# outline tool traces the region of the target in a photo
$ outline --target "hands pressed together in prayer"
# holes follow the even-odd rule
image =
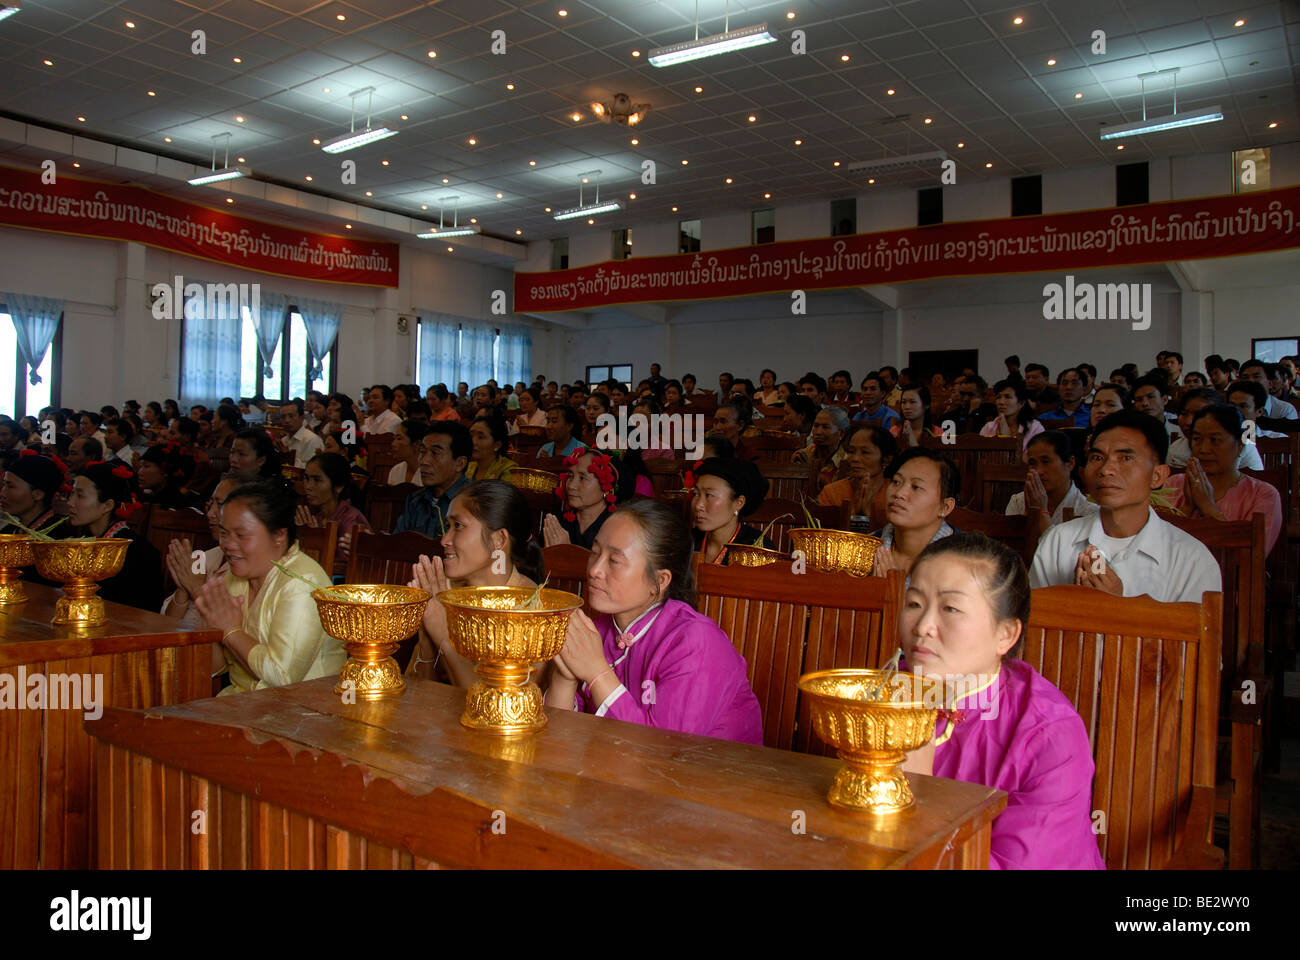
[[[571,539],[568,533],[563,529],[555,515],[551,514],[546,514],[543,520],[542,530],[544,546],[549,547],[554,545],[571,543]]]
[[[1224,519],[1215,501],[1213,487],[1200,462],[1193,456],[1187,463],[1185,473],[1184,492],[1199,515],[1209,518]]]
[[[588,700],[593,705],[601,704],[620,684],[613,667],[606,658],[603,641],[593,621],[581,610],[576,610],[569,619],[564,647],[553,660],[554,669],[546,695],[546,705],[572,708],[579,683],[588,684]]]
[[[169,542],[165,559],[167,568],[177,586],[172,598],[172,604],[179,607],[188,607],[192,599],[196,597],[208,577],[207,573],[194,573],[193,548],[190,540],[183,538]]]
[[[1029,470],[1027,474],[1024,489],[1025,513],[1031,516],[1038,512],[1046,511],[1048,504],[1048,495],[1040,475],[1034,470]]]
[[[1094,588],[1115,596],[1123,596],[1123,582],[1095,545],[1090,545],[1079,555],[1073,583]]]
[[[225,633],[229,631],[238,629],[242,626],[245,606],[245,597],[233,597],[226,587],[223,578],[214,576],[203,583],[194,596],[196,605],[206,624]]]
[[[885,577],[892,570],[899,570],[905,577],[911,565],[903,556],[896,553],[891,547],[881,546],[875,551],[872,570],[872,576]]]
[[[322,525],[320,521],[309,507],[305,505],[299,505],[295,511],[295,525],[302,526],[317,527]]]

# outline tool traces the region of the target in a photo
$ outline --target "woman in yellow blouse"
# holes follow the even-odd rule
[[[336,674],[347,658],[340,642],[324,632],[312,593],[318,587],[330,587],[330,577],[312,558],[300,551],[294,521],[297,498],[288,484],[279,477],[239,487],[229,494],[221,507],[220,544],[229,567],[224,575],[210,579],[194,599],[206,624],[222,631],[222,641],[214,657],[214,671],[226,665],[232,685],[220,691],[222,695],[289,684]]]
[[[503,416],[498,413],[484,413],[476,417],[470,429],[473,446],[472,455],[465,474],[467,481],[494,480],[508,480],[510,472],[518,464],[504,455],[508,438],[508,430]]]

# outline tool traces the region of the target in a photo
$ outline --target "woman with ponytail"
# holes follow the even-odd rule
[[[120,572],[100,582],[98,595],[108,601],[154,611],[159,610],[164,594],[161,571],[162,563],[158,550],[128,527],[128,518],[142,507],[134,491],[134,476],[129,467],[119,463],[115,465],[100,461],[88,465],[77,477],[68,501],[69,521],[79,535],[101,538],[116,537],[131,540]]]

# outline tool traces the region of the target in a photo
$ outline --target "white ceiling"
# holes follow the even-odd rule
[[[646,62],[647,50],[693,37],[695,0],[447,0],[423,4],[405,0],[23,0],[22,12],[0,23],[0,85],[4,115],[206,166],[214,134],[232,132],[232,157],[243,156],[259,178],[393,212],[436,220],[439,198],[458,194],[462,222],[473,216],[489,234],[526,241],[569,233],[543,210],[576,204],[578,172],[601,168],[604,193],[639,195],[612,227],[863,193],[864,177],[839,173],[832,163],[943,148],[959,161],[959,181],[1278,143],[1296,138],[1300,5],[1291,0],[1259,3],[1218,0],[1052,0],[1016,4],[1000,0],[731,0],[733,28],[766,20],[782,42],[660,70]],[[1127,141],[1123,153],[1097,139],[1097,126],[1141,118],[1139,73],[1178,65],[1179,109],[1222,104],[1226,121]],[[373,85],[375,118],[402,126],[397,137],[334,157],[311,144],[347,131],[353,90]],[[632,130],[591,120],[586,101],[619,92],[654,106],[646,121]],[[699,0],[702,34],[722,31],[724,0]],[[900,170],[877,177],[877,187],[929,185],[934,174]],[[1170,113],[1170,94],[1162,82],[1147,84],[1150,110]],[[342,185],[338,166],[344,158],[357,161],[357,185]],[[658,183],[641,186],[641,160],[656,160]],[[791,29],[807,31],[807,55],[791,54]],[[506,31],[507,54],[490,54],[491,31]],[[1107,55],[1091,55],[1091,33],[1106,30]],[[194,29],[206,31],[207,55],[189,53]]]

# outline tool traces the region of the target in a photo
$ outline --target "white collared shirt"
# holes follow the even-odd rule
[[[402,419],[389,408],[379,414],[368,416],[362,427],[363,434],[390,434],[396,431]]]
[[[1063,510],[1071,509],[1075,518],[1092,516],[1098,513],[1100,508],[1096,503],[1089,501],[1072,482],[1069,490],[1058,506],[1050,516],[1049,523],[1053,526],[1064,523]],[[1024,492],[1017,492],[1011,497],[1005,510],[1007,516],[1026,515]]]
[[[1262,415],[1267,418],[1282,419],[1296,419],[1300,418],[1294,406],[1288,402],[1273,396],[1269,395],[1265,409]]]
[[[1050,528],[1040,540],[1030,572],[1030,587],[1041,587],[1072,584],[1079,556],[1091,543],[1099,547],[1122,582],[1124,597],[1148,595],[1160,602],[1201,602],[1203,591],[1222,592],[1221,570],[1207,547],[1194,537],[1162,519],[1149,507],[1148,521],[1135,536],[1119,540],[1110,539],[1104,532],[1100,514],[1073,520]]]
[[[294,453],[294,465],[298,467],[305,467],[310,460],[323,449],[323,440],[304,423],[302,427],[284,444]]]
[[[1186,437],[1180,437],[1174,441],[1170,445],[1166,459],[1166,464],[1172,467],[1185,468],[1190,458],[1190,446]],[[1246,469],[1263,470],[1263,464],[1256,445],[1252,442],[1243,443],[1243,449],[1237,460],[1236,465],[1237,469]]]

